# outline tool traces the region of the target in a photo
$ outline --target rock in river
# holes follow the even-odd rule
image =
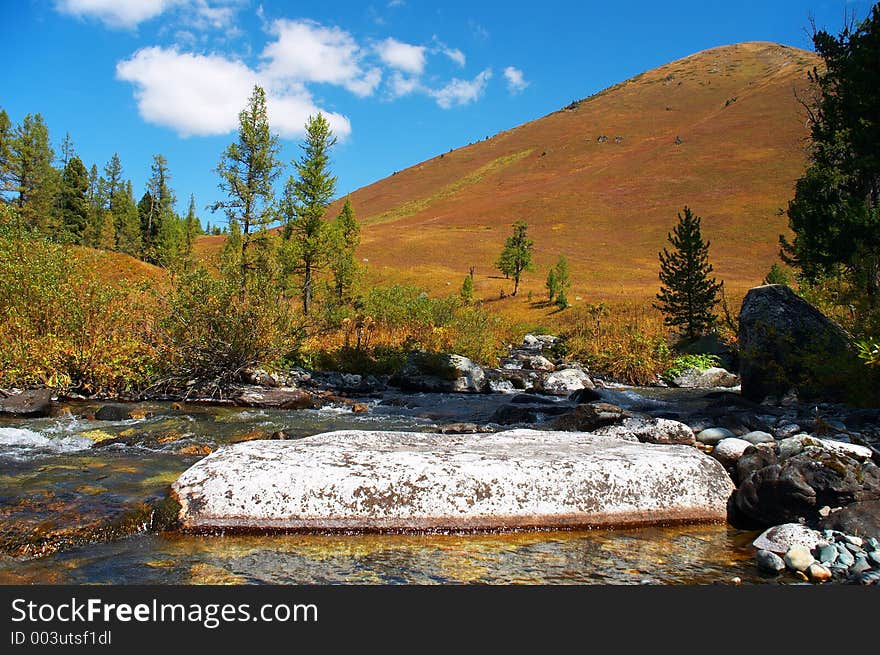
[[[222,448],[188,469],[172,487],[181,505],[180,518],[183,529],[225,528],[311,530],[451,530],[651,524],[678,521],[723,521],[726,517],[726,502],[734,486],[718,462],[690,447],[641,444],[591,433],[512,430],[498,433],[448,436],[412,432],[338,431],[293,441],[244,443]]]
[[[10,416],[18,418],[44,417],[50,415],[51,403],[53,393],[52,389],[37,389],[6,396],[0,395],[0,416]]]

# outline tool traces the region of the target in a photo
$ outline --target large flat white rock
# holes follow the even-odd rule
[[[625,438],[584,433],[514,430],[492,434],[443,435],[406,432],[342,431],[321,434],[294,441],[251,441],[219,449],[184,472],[172,487],[179,501],[182,528],[194,530],[218,528],[304,530],[482,530],[551,527],[615,526],[690,521],[725,521],[726,503],[734,487],[720,463],[689,446],[641,444]]]

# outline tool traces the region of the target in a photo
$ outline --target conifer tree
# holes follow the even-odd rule
[[[569,305],[566,292],[571,286],[571,281],[565,256],[560,256],[553,271],[556,290],[556,297],[555,301],[557,306],[561,309],[566,309]]]
[[[329,151],[336,142],[329,124],[322,113],[307,120],[305,141],[301,146],[303,153],[298,161],[293,162],[296,174],[287,181],[282,209],[285,221],[285,241],[283,255],[286,270],[295,274],[300,281],[299,285],[304,315],[308,315],[311,307],[314,291],[315,276],[326,263],[331,247],[331,240],[324,216],[328,205],[335,192],[337,178],[331,174],[329,166]]]
[[[88,197],[89,185],[89,175],[79,156],[73,156],[67,163],[62,173],[61,192],[61,224],[62,240],[76,244],[82,245],[91,209]]]
[[[4,194],[11,189],[11,156],[12,134],[12,126],[8,115],[5,109],[0,108],[0,194]]]
[[[460,299],[467,305],[473,304],[474,299],[474,282],[472,274],[468,274],[464,279],[460,291]]]
[[[196,214],[194,194],[191,194],[190,202],[183,228],[183,244],[182,248],[183,266],[185,271],[189,271],[192,267],[193,261],[193,248],[197,235],[201,232],[200,227],[200,222]]]
[[[151,166],[151,176],[147,184],[150,206],[146,214],[146,222],[142,238],[145,255],[144,259],[152,263],[168,263],[173,260],[178,243],[176,239],[178,235],[177,225],[172,224],[179,220],[174,210],[176,197],[170,185],[171,178],[166,159],[162,154],[155,154]],[[162,226],[165,221],[172,223],[163,231]]]
[[[229,145],[223,153],[216,171],[220,177],[219,188],[227,194],[227,200],[216,202],[211,206],[212,212],[222,208],[227,216],[231,230],[234,221],[240,231],[239,272],[240,295],[244,296],[250,279],[269,265],[268,254],[270,247],[269,226],[277,220],[274,204],[274,182],[282,170],[277,156],[279,151],[278,137],[271,133],[267,113],[266,95],[263,87],[255,86],[246,106],[239,114],[238,140]]]
[[[683,215],[679,214],[677,224],[667,238],[674,249],[671,253],[665,248],[659,254],[661,288],[654,306],[664,313],[666,325],[678,328],[688,340],[695,339],[712,327],[717,319],[714,309],[718,301],[718,295],[723,285],[710,276],[714,269],[708,260],[709,241],[704,242],[701,233],[701,219],[685,206]]]
[[[527,235],[527,224],[521,220],[513,223],[513,234],[508,238],[495,266],[503,273],[514,280],[514,289],[511,295],[516,297],[522,274],[526,271],[532,270],[532,254],[534,247],[534,242]]]
[[[115,250],[136,257],[140,256],[141,248],[141,236],[138,209],[134,199],[133,190],[131,182],[127,180],[121,191],[117,192],[114,206]]]
[[[545,282],[545,285],[548,291],[548,300],[551,304],[555,299],[558,292],[558,287],[557,283],[556,278],[555,268],[551,268],[548,272],[547,278]]]
[[[13,203],[18,209],[21,220],[25,224],[49,234],[54,228],[51,221],[53,207],[59,180],[58,171],[52,167],[54,152],[50,145],[48,130],[40,114],[27,114],[21,124],[12,131],[8,144],[9,156],[6,191],[13,193]]]
[[[356,278],[358,270],[355,254],[360,242],[360,227],[356,220],[354,210],[348,197],[343,207],[332,227],[332,251],[330,255],[330,267],[333,277],[337,298],[341,301],[345,300]]]

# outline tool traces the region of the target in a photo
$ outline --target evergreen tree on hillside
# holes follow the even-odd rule
[[[475,290],[473,276],[472,274],[468,274],[464,279],[459,294],[461,299],[464,304],[469,305],[473,303]]]
[[[354,212],[349,198],[347,198],[342,210],[332,226],[332,249],[330,257],[330,268],[333,276],[335,289],[337,296],[340,301],[346,300],[357,276],[358,266],[355,255],[360,242],[360,227],[356,220]]]
[[[685,206],[683,215],[679,214],[677,224],[667,238],[674,249],[671,253],[665,248],[659,254],[661,288],[654,306],[665,314],[665,324],[680,329],[685,337],[690,340],[697,338],[713,326],[717,318],[714,311],[722,285],[711,275],[713,268],[708,259],[709,241],[703,242],[700,225],[701,219]]]
[[[86,230],[91,209],[88,198],[89,184],[89,174],[79,157],[73,156],[67,163],[62,173],[61,190],[61,226],[62,240],[76,244],[82,244]]]
[[[514,288],[512,295],[516,297],[522,274],[526,271],[532,270],[532,254],[534,247],[534,242],[527,235],[527,224],[521,220],[513,223],[513,234],[507,238],[505,246],[496,263],[496,267],[503,273],[514,280]]]
[[[274,183],[281,171],[281,164],[278,158],[279,146],[277,137],[271,133],[267,113],[266,96],[263,87],[255,86],[246,106],[239,114],[238,140],[228,146],[222,155],[216,171],[220,177],[219,188],[226,193],[228,199],[214,203],[211,207],[213,211],[224,209],[231,229],[234,221],[241,233],[239,257],[239,282],[241,296],[245,295],[249,281],[269,266],[271,243],[268,229],[276,219],[274,204]]]
[[[27,114],[21,124],[12,130],[11,136],[8,140],[9,160],[6,175],[6,191],[11,193],[23,224],[33,227],[47,234],[51,233],[56,226],[51,222],[55,197],[58,189],[59,175],[57,170],[52,167],[54,152],[50,145],[48,130],[40,114],[33,115]]]
[[[200,222],[196,215],[195,200],[194,195],[191,195],[190,203],[183,227],[183,242],[182,253],[184,270],[189,271],[193,265],[193,249],[196,237],[201,233]]]
[[[545,283],[545,286],[548,291],[548,300],[551,304],[555,299],[558,292],[558,287],[556,277],[555,268],[551,268],[548,273]]]
[[[127,181],[124,185],[122,191],[118,192],[114,204],[115,250],[136,257],[140,257],[141,249],[141,235],[138,208],[135,202],[131,181]]]
[[[315,275],[326,265],[332,244],[328,228],[324,217],[327,207],[335,192],[337,178],[331,174],[329,163],[329,151],[337,141],[325,117],[320,113],[316,116],[309,118],[306,125],[306,140],[301,146],[303,153],[299,160],[293,162],[297,177],[291,177],[286,186],[282,210],[285,221],[285,239],[283,255],[286,270],[295,274],[300,281],[299,285],[304,314],[308,315],[312,304]]]
[[[5,109],[0,108],[0,199],[5,200],[5,193],[11,189],[11,164],[12,126],[8,115]]]
[[[174,210],[176,197],[170,185],[171,178],[166,159],[162,154],[155,154],[151,166],[151,176],[147,183],[147,188],[150,205],[142,224],[142,240],[145,260],[152,263],[170,262],[173,258],[173,251],[178,244],[175,238],[178,233],[177,226],[173,224],[178,218]],[[164,222],[170,223],[163,232],[162,226]]]
[[[880,4],[876,4],[866,19],[854,27],[846,27],[838,37],[819,30],[813,37],[814,47],[825,65],[809,74],[817,93],[814,102],[807,106],[812,138],[807,172],[797,183],[794,199],[790,202],[787,213],[794,238],[791,242],[780,236],[783,260],[799,268],[807,280],[814,281],[825,275],[842,275],[874,307],[880,300],[880,84]]]
[[[89,172],[89,185],[87,195],[89,207],[89,216],[84,236],[83,243],[91,247],[110,250],[115,248],[115,238],[113,221],[107,209],[108,199],[106,180],[99,175],[97,166],[93,164]]]

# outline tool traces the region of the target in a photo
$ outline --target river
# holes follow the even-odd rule
[[[279,431],[295,438],[338,429],[427,430],[462,421],[484,423],[507,398],[504,394],[388,394],[384,400],[360,399],[370,410],[361,414],[338,408],[290,411],[160,403],[137,405],[145,414],[144,418],[102,422],[91,418],[98,405],[83,403],[61,407],[52,418],[0,421],[0,584],[457,584],[464,583],[509,584],[725,584],[738,577],[744,583],[777,582],[760,576],[754,564],[750,542],[757,535],[724,525],[679,526],[616,530],[529,532],[481,534],[351,535],[193,535],[162,529],[161,516],[168,486],[210,448]],[[621,390],[615,400],[632,405],[658,403],[644,390]]]

